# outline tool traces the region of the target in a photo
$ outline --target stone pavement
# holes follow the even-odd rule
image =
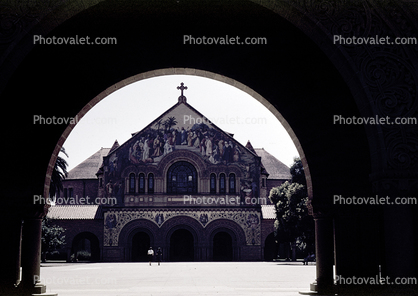
[[[164,262],[159,266],[155,262],[150,267],[148,263],[52,263],[42,264],[41,271],[41,282],[47,286],[47,293],[56,293],[60,296],[75,295],[99,295],[103,296],[130,295],[227,295],[238,295],[242,296],[249,295],[299,295],[298,291],[309,291],[309,284],[315,280],[315,265],[304,266],[301,262],[296,263],[260,262],[185,262],[168,263]]]

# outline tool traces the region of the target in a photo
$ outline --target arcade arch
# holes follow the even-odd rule
[[[371,108],[368,104],[368,102],[376,102],[376,96],[378,95],[373,94],[373,83],[375,82],[379,85],[379,89],[383,94],[386,90],[381,88],[381,80],[385,78],[381,76],[379,71],[375,71],[373,66],[377,59],[380,59],[376,62],[379,63],[390,64],[393,58],[393,66],[388,67],[403,69],[398,67],[398,63],[403,63],[405,56],[409,56],[411,61],[416,61],[415,55],[409,53],[409,51],[402,52],[402,55],[398,52],[388,54],[388,52],[384,52],[376,56],[371,56],[370,58],[372,62],[368,61],[368,57],[357,55],[356,52],[362,51],[351,48],[349,53],[343,46],[333,48],[329,45],[332,33],[339,30],[339,28],[335,27],[335,22],[329,21],[333,19],[337,19],[340,15],[344,16],[342,7],[332,7],[332,10],[328,5],[322,6],[315,6],[316,4],[312,2],[312,8],[307,1],[303,6],[298,3],[291,4],[286,2],[275,3],[270,4],[266,4],[269,10],[276,12],[277,14],[285,17],[290,21],[297,26],[309,36],[317,42],[323,51],[327,53],[334,63],[340,74],[344,76],[356,101],[358,102],[359,109],[366,115],[373,115],[376,113],[370,111]],[[385,137],[385,133],[380,130],[378,132],[373,128],[366,128],[371,149],[364,148],[369,154],[370,150],[373,159],[372,163],[374,171],[372,173],[374,185],[381,191],[385,192],[386,185],[397,188],[398,181],[404,186],[408,187],[408,178],[406,177],[400,180],[390,180],[385,183],[387,179],[393,179],[396,174],[392,175],[385,175],[387,171],[390,171],[390,164],[389,166],[389,170],[385,170],[386,166],[392,162],[394,157],[398,158],[399,161],[404,161],[406,157],[398,157],[399,155],[393,147],[397,146],[397,141],[392,142],[392,138],[386,139]],[[396,23],[398,19],[398,14],[408,21],[409,17],[402,9],[401,4],[391,3],[391,14],[385,17],[385,9],[376,9],[375,5],[367,3],[359,8],[357,6],[348,12],[351,13],[358,13],[366,18],[366,24],[361,29],[366,29],[367,31],[371,28],[379,33],[382,31],[386,30],[388,25],[395,30],[402,31],[400,27],[402,25],[396,25],[395,21],[392,22],[391,17],[396,18]],[[51,10],[46,11],[57,18],[45,18],[39,26],[39,31],[44,32],[49,32],[64,22],[68,18],[86,9],[92,8],[98,1],[87,2],[86,6],[79,6],[75,5],[74,8],[70,9],[66,6]],[[390,254],[396,254],[395,250],[399,247],[388,242],[399,241],[403,241],[399,239],[393,240],[398,234],[396,230],[389,227],[385,233],[392,233],[385,241],[387,252],[386,259],[389,263],[387,270],[393,270],[395,274],[405,270],[406,274],[410,274],[411,265],[413,269],[414,263],[407,264],[407,269],[402,268],[401,265],[407,263],[405,259],[399,260],[394,255],[392,260]],[[321,134],[315,135],[317,139],[310,138],[307,134],[302,135],[298,133],[300,140],[305,143],[311,145],[312,149],[309,149],[311,153],[319,153],[324,150],[319,146],[315,145],[315,141],[322,142],[318,138],[322,135],[327,136],[325,132],[321,129]],[[349,142],[352,140],[357,138],[349,134],[347,138],[347,142],[343,141],[334,143],[331,141],[324,141],[324,147],[328,146],[331,151],[338,148],[339,145],[342,150],[351,154]],[[47,196],[48,192],[50,175],[52,171],[54,163],[60,147],[64,140],[60,139],[49,164],[47,175],[45,182],[44,196]],[[350,274],[351,270],[350,265],[348,261],[354,257],[356,253],[348,251],[342,247],[344,254],[348,255],[347,260],[337,254],[339,261],[342,262],[339,266],[339,268],[343,267],[341,272]],[[23,59],[26,53],[32,49],[33,45],[27,47],[22,51],[16,51],[15,57],[18,56],[17,60],[13,56],[5,60],[9,60],[8,65],[15,64],[11,69],[15,70]],[[345,163],[348,171],[353,172],[353,176],[355,179],[357,175],[364,171],[367,179],[369,175],[369,163],[355,168],[350,166]],[[321,220],[319,223],[325,232],[320,232],[319,239],[328,241],[325,237],[332,236],[332,228],[329,227],[329,221]],[[352,225],[351,220],[347,222],[342,219],[339,219],[336,228],[338,234],[338,229],[350,228],[349,225]],[[401,238],[408,237],[413,237],[414,233],[416,236],[416,230],[406,227],[406,230],[402,233]],[[314,168],[317,169],[319,163],[326,163],[325,158],[318,157],[316,162],[313,166],[310,158],[310,168]],[[30,44],[32,40],[28,33],[27,39],[20,42],[14,41],[10,43],[14,46],[23,43]],[[38,228],[39,224],[37,221],[31,221],[31,219],[27,219],[26,226],[27,228],[33,222],[33,227]],[[42,210],[36,209],[36,214],[33,215],[38,218],[44,214]],[[320,199],[330,192],[325,192],[322,194],[317,194],[316,198]],[[375,266],[373,264],[373,268],[367,269],[367,274],[373,274]],[[371,24],[372,20],[377,20],[382,22],[377,25]],[[324,97],[325,106],[331,101],[331,99]],[[29,239],[27,235],[27,242],[37,241],[36,237]],[[386,140],[391,144],[390,149],[384,145]],[[314,130],[307,128],[307,133],[315,134]],[[271,91],[271,101],[275,99],[274,91]],[[410,169],[412,165],[408,164],[403,164],[406,169]],[[327,211],[326,206],[318,211],[322,213]],[[51,25],[50,20],[55,19],[57,25]],[[322,24],[319,29],[312,25],[318,23]],[[398,87],[400,83],[385,83]],[[414,28],[414,22],[410,22],[408,27]],[[298,99],[298,104],[309,103]],[[388,222],[384,225],[391,225],[392,220],[388,218]],[[361,157],[362,154],[357,151],[354,155]],[[337,250],[341,249],[341,243],[337,242],[338,247]],[[342,191],[351,192],[348,187]],[[305,166],[307,164],[306,159],[302,158]],[[94,87],[88,91],[95,93]],[[218,71],[223,74],[227,74],[227,71]],[[365,237],[367,237],[367,233],[360,232]],[[306,116],[306,123],[309,123],[309,118]],[[409,254],[414,254],[409,248],[408,250]],[[260,80],[264,80],[266,78],[260,76]],[[404,79],[403,75],[399,75],[400,79]],[[381,101],[389,101],[388,97]],[[43,163],[39,166],[35,165],[35,167],[43,167]],[[212,64],[207,68],[212,70]],[[365,75],[355,75],[361,72]],[[353,141],[353,142],[360,146],[359,142]],[[402,226],[408,226],[404,221]],[[6,78],[4,83],[8,83],[8,79]],[[324,188],[326,187],[318,186],[315,188]],[[329,261],[328,259],[325,265],[329,265]],[[360,270],[363,266],[359,265],[358,269]],[[342,26],[344,31],[347,26]],[[15,73],[10,72],[10,77]],[[287,119],[292,117],[291,115],[286,117]],[[42,142],[42,136],[38,137]],[[335,156],[338,157],[338,153],[334,153]],[[360,217],[365,213],[359,213]],[[30,251],[28,257],[32,257]],[[380,182],[381,178],[385,180],[385,181]],[[358,262],[362,265],[367,263]],[[30,86],[29,88],[33,93],[33,90]],[[14,52],[11,49],[7,52]],[[412,102],[412,95],[409,101]],[[19,76],[17,74],[17,80],[19,80]],[[405,168],[401,170],[405,173]],[[356,229],[360,231],[360,226]],[[327,250],[332,252],[332,248]],[[10,186],[11,188],[15,188],[15,186]],[[396,11],[396,13],[392,13],[392,11]],[[246,76],[245,72],[242,76]],[[275,81],[267,81],[267,83],[271,82]],[[408,172],[404,174],[408,176]],[[410,176],[414,176],[411,172]],[[318,184],[322,184],[320,180]],[[348,266],[345,270],[344,266]],[[77,86],[77,83],[72,84]],[[392,158],[391,154],[395,155]],[[368,156],[363,159],[368,159]],[[370,226],[371,230],[374,227]],[[239,81],[246,81],[243,79]],[[16,225],[17,229],[20,227]],[[349,256],[353,253],[352,257]],[[345,144],[348,144],[345,148]],[[342,156],[345,153],[341,153]],[[352,183],[356,183],[351,180]],[[29,275],[28,278],[32,278]],[[37,19],[42,19],[41,17]],[[269,85],[274,85],[273,83]],[[402,108],[398,106],[397,108]],[[408,257],[412,258],[413,256]]]
[[[72,241],[71,254],[70,260],[75,261],[100,261],[100,245],[99,240],[96,235],[90,232],[83,232],[78,234],[74,237]]]

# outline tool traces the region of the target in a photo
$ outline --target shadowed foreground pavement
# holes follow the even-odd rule
[[[297,295],[299,290],[309,291],[309,284],[315,280],[315,265],[304,266],[300,263],[250,262],[190,262],[163,263],[159,266],[154,262],[151,267],[146,263],[54,263],[42,264],[41,271],[41,277],[42,283],[47,284],[47,293],[58,293],[59,296],[76,295],[176,295]]]

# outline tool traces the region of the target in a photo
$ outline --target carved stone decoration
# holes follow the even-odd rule
[[[349,59],[353,71],[359,74],[360,81],[367,94],[369,103],[374,115],[381,117],[389,117],[391,121],[397,118],[417,118],[418,112],[418,100],[417,96],[418,74],[416,67],[418,63],[418,47],[414,45],[394,45],[395,37],[416,37],[417,25],[416,20],[408,15],[405,5],[402,1],[387,1],[383,5],[369,1],[355,2],[342,0],[338,1],[324,0],[319,1],[309,0],[300,0],[290,4],[307,16],[319,27],[332,43],[335,35],[340,35],[344,37],[362,37],[369,38],[380,37],[389,38],[390,43],[373,45],[367,44],[332,44],[331,47],[338,46],[341,53]],[[384,159],[375,159],[385,170],[385,176],[379,174],[380,178],[391,178],[390,170],[416,170],[417,166],[418,153],[416,135],[417,126],[412,124],[406,125],[388,124],[373,127],[375,135],[379,135],[381,143],[385,146],[380,148],[388,153],[381,154]]]
[[[7,51],[9,46],[12,47],[34,26],[45,16],[59,6],[68,0],[57,0],[45,1],[41,0],[25,1],[21,1],[5,0],[0,5],[0,56]]]
[[[388,148],[388,161],[393,168],[400,169],[408,169],[413,167],[417,167],[418,159],[418,132],[413,130],[401,131],[401,128],[400,128],[387,132],[386,143],[385,143]],[[402,141],[399,140],[401,134],[402,136]]]
[[[230,210],[206,210],[194,211],[179,209],[177,210],[147,210],[111,211],[104,213],[104,221],[115,221],[116,225],[112,224],[112,227],[109,227],[109,223],[105,222],[104,227],[104,246],[118,246],[119,242],[119,236],[124,226],[133,220],[144,219],[151,221],[161,228],[166,221],[172,218],[182,216],[187,216],[193,218],[199,222],[202,226],[204,228],[211,222],[218,219],[225,219],[233,221],[240,225],[244,231],[247,245],[261,245],[261,214],[254,210],[249,211],[245,210],[232,211]]]
[[[416,98],[417,92],[416,86],[418,82],[418,78],[412,67],[408,61],[402,60],[398,57],[392,54],[385,52],[378,52],[373,54],[373,57],[364,58],[361,67],[365,80],[374,96],[374,103],[378,114],[383,117],[389,116],[394,119],[396,117],[410,116],[417,111],[417,102]]]

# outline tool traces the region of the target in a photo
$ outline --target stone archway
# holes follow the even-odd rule
[[[241,226],[240,226],[235,222],[229,220],[223,219],[218,219],[209,223],[206,227],[206,235],[205,239],[209,242],[208,260],[215,261],[228,261],[251,260],[242,253],[245,253],[246,243],[245,234]],[[221,241],[223,236],[225,238],[228,240],[227,244],[223,244]],[[223,233],[217,238],[215,244],[215,236],[219,233]]]
[[[100,244],[99,240],[96,235],[90,232],[83,232],[78,234],[73,238],[72,242],[71,255],[70,260],[74,262],[77,261],[100,261],[101,256],[100,253]]]
[[[132,246],[130,250],[131,256],[131,260],[134,262],[144,262],[148,261],[147,252],[151,245],[151,241],[150,237],[147,233],[142,231],[137,231],[132,237]]]
[[[233,240],[231,236],[228,232],[224,231],[219,231],[213,236],[212,243],[212,257],[213,261],[232,261],[234,257],[233,252],[234,249],[233,244]]]
[[[194,242],[194,238],[191,232],[184,228],[179,228],[172,233],[170,237],[169,254],[169,260],[173,262],[180,261],[194,261],[195,257],[194,251],[195,247]]]
[[[264,242],[264,260],[267,261],[272,261],[273,259],[277,259],[278,249],[278,245],[275,240],[274,233],[275,232],[271,232],[266,238]]]
[[[143,250],[145,246],[150,247],[155,247],[161,245],[161,238],[159,234],[159,230],[158,226],[154,223],[148,220],[144,219],[134,219],[123,226],[122,230],[120,232],[118,240],[118,247],[120,251],[118,251],[118,257],[117,261],[124,261],[128,262],[133,261],[147,261],[146,252],[145,253],[145,258]],[[142,238],[146,238],[146,242],[140,242],[141,235],[135,236],[139,233],[142,233]],[[107,260],[113,260],[110,258],[103,258]]]
[[[327,56],[313,54],[318,48],[309,42],[284,53],[279,47],[268,49],[252,48],[250,53],[234,48],[232,55],[229,48],[220,49],[215,58],[203,60],[202,56],[212,56],[207,48],[188,48],[173,41],[173,34],[157,34],[160,48],[170,48],[170,52],[152,59],[148,53],[162,52],[150,42],[139,51],[121,46],[111,55],[98,51],[95,56],[78,48],[78,55],[59,52],[62,48],[34,48],[33,35],[37,33],[84,32],[83,21],[94,16],[100,30],[101,12],[111,9],[110,1],[86,1],[81,4],[64,3],[60,6],[51,1],[28,13],[31,7],[8,7],[8,19],[1,24],[8,29],[0,69],[2,98],[13,106],[9,110],[20,110],[20,118],[31,118],[33,112],[42,113],[58,95],[64,102],[73,102],[58,112],[60,116],[73,116],[84,107],[84,113],[98,101],[84,105],[104,89],[136,74],[174,67],[186,67],[230,77],[256,91],[281,112],[304,148],[304,166],[308,161],[315,193],[313,208],[317,218],[317,239],[325,244],[325,261],[318,259],[318,276],[325,274],[329,283],[332,258],[333,216],[338,216],[335,221],[337,273],[345,276],[376,275],[379,260],[383,262],[383,274],[392,276],[415,275],[417,263],[416,240],[406,248],[402,242],[418,235],[414,216],[416,208],[387,208],[382,214],[379,210],[335,208],[332,204],[333,194],[358,195],[395,195],[399,193],[412,196],[416,190],[416,128],[409,126],[332,127],[330,123],[333,114],[338,114],[337,104],[346,116],[416,116],[416,73],[417,57],[413,50],[405,46],[380,46],[371,48],[332,45],[333,35],[358,33],[363,36],[416,34],[416,13],[411,2],[386,1],[381,8],[376,1],[367,1],[357,4],[334,2],[320,3],[313,1],[273,1],[268,3],[265,10],[250,2],[230,2],[224,11],[229,12],[234,4],[238,16],[250,8],[263,22],[247,17],[247,23],[259,32],[268,32],[260,25],[267,22],[275,31],[288,26],[278,20],[281,16],[297,27],[314,41]],[[47,196],[50,176],[56,156],[65,138],[61,137],[64,127],[49,127],[48,131],[28,124],[26,134],[34,136],[33,142],[43,143],[30,163],[35,168],[27,190],[15,190],[21,187],[21,180],[11,177],[3,195],[16,197],[11,201],[7,201],[5,217],[10,217],[11,225],[8,236],[14,240],[4,253],[15,255],[5,259],[4,265],[9,267],[6,276],[2,278],[6,286],[12,287],[19,273],[20,253],[22,249],[23,278],[32,284],[33,275],[39,273],[38,254],[40,220],[46,210],[43,205],[33,206],[32,199],[33,193]],[[18,160],[27,154],[27,145],[11,145],[5,155],[15,155]],[[326,171],[333,170],[328,158],[339,159],[340,174],[327,177]],[[350,245],[344,234],[348,232],[362,238],[362,243]],[[6,138],[12,143],[19,143],[22,134],[6,131]],[[281,56],[292,63],[292,67],[278,67],[275,58]],[[29,102],[22,108],[22,101],[14,98],[52,98],[48,103],[40,99]],[[178,20],[187,20],[175,6],[167,7],[176,11],[170,14]],[[384,248],[374,253],[370,241],[379,241]],[[324,82],[329,83],[329,90],[322,92],[315,85]],[[8,172],[10,176],[18,176],[21,172],[20,165]],[[22,220],[26,220],[22,231],[27,234],[20,249]],[[114,33],[123,22],[108,23]],[[125,4],[118,9],[128,21],[131,14],[124,14]],[[198,19],[200,6],[189,12]],[[408,256],[398,257],[398,251],[401,247]],[[320,70],[330,72],[329,78],[322,76]],[[287,31],[299,37],[297,30],[291,28]],[[385,237],[377,237],[375,229],[379,229]],[[164,35],[169,46],[161,46]],[[47,175],[44,179],[45,165],[49,161]],[[331,91],[334,84],[339,90],[339,94]],[[369,260],[357,260],[361,254]],[[136,40],[153,40],[134,36]],[[290,83],[296,76],[298,84]],[[403,98],[402,102],[397,100],[398,93]],[[78,20],[80,25],[70,29]],[[283,31],[280,39],[286,41]],[[393,225],[400,225],[401,232]],[[104,24],[102,33],[108,29]],[[207,24],[202,17],[200,23]],[[172,27],[161,25],[163,29]]]
[[[204,229],[200,223],[195,219],[191,217],[180,215],[169,219],[164,222],[159,231],[162,238],[161,244],[163,255],[163,260],[171,261],[172,259],[176,261],[198,261],[202,260],[202,252],[200,246],[204,238],[203,237]],[[183,244],[187,251],[182,251],[181,247]],[[176,234],[173,236],[176,231]]]

